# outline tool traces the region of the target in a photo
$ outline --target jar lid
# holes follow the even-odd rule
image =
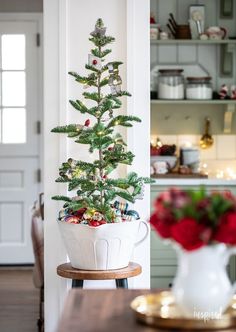
[[[185,70],[181,69],[160,69],[159,72],[161,74],[180,74]]]
[[[213,77],[207,76],[209,77],[186,77],[186,80],[191,82],[192,81],[198,82],[201,81],[208,82],[213,79],[211,78]]]

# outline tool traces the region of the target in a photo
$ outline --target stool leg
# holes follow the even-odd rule
[[[83,288],[83,280],[79,280],[73,279],[72,282],[72,288]]]
[[[116,279],[116,287],[119,288],[123,288],[128,289],[128,282],[127,278],[122,278],[124,279]]]

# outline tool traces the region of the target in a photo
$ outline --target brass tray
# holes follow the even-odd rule
[[[161,328],[167,329],[196,330],[200,330],[204,331],[209,330],[225,329],[234,327],[236,332],[236,294],[233,298],[227,310],[222,314],[220,318],[216,319],[209,319],[189,318],[182,316],[175,302],[174,297],[170,291],[163,291],[163,292],[147,294],[145,295],[136,297],[131,303],[131,307],[134,311],[137,320],[148,325],[155,326]]]

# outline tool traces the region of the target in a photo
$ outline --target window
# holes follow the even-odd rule
[[[0,143],[5,144],[9,144],[26,143],[26,72],[25,39],[25,35],[21,34],[14,35],[12,34],[5,34],[1,36],[0,47],[0,84],[1,88],[0,111]]]

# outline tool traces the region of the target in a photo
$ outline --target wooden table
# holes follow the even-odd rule
[[[126,332],[172,332],[175,330],[163,330],[142,325],[137,323],[130,307],[130,303],[136,296],[154,291],[146,290],[129,290],[125,289],[109,290],[91,290],[71,289],[66,301],[62,316],[58,326],[57,332]],[[224,330],[224,332],[235,332],[235,328],[234,330]],[[217,332],[223,332],[223,330],[217,330]],[[200,332],[207,332],[205,329]]]

